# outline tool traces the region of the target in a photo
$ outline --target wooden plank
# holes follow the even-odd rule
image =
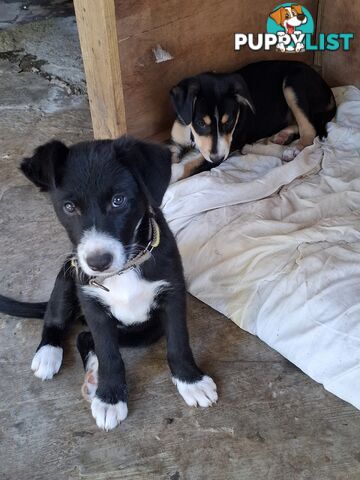
[[[119,46],[128,132],[143,138],[167,138],[173,118],[173,114],[169,99],[169,89],[184,77],[209,70],[228,71],[235,69],[251,61],[270,59],[299,59],[312,64],[314,59],[313,52],[298,54],[282,54],[273,50],[269,52],[245,49],[240,52],[234,52],[234,32],[255,33],[265,32],[268,15],[274,7],[273,0],[260,0],[249,9],[249,2],[208,0],[205,4],[202,0],[170,0],[166,2],[159,0],[135,0],[130,2],[115,0]],[[174,58],[162,63],[156,63],[153,50],[158,44]],[[316,21],[317,0],[306,0],[301,3],[308,8]]]
[[[116,28],[114,0],[74,0],[75,10],[86,77],[94,135],[98,139],[115,138],[126,133],[126,120],[119,56]]]
[[[350,51],[347,52],[342,50],[322,52],[321,57],[322,72],[325,79],[332,86],[348,85],[352,84],[360,88],[360,45],[359,41],[360,29],[360,3],[352,0],[322,0],[321,17],[319,23],[319,31],[323,33],[354,33],[355,35],[350,45]]]

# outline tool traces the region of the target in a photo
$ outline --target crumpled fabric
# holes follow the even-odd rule
[[[164,198],[163,211],[176,238],[182,256],[188,289],[191,294],[233,320],[238,326],[257,336],[334,394],[360,409],[360,91],[353,86],[334,88],[338,109],[336,120],[328,124],[328,138],[323,141],[317,139],[291,162],[283,163],[279,158],[252,154],[232,156],[219,167],[178,182],[170,186]]]

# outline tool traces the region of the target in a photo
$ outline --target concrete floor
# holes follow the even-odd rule
[[[82,326],[74,326],[62,370],[53,381],[41,382],[30,371],[31,359],[40,339],[41,321],[0,316],[0,479],[85,479],[94,480],[120,479],[219,480],[358,480],[360,476],[360,416],[357,410],[333,396],[257,339],[243,332],[228,320],[202,303],[189,297],[189,323],[194,351],[200,365],[216,379],[220,397],[218,405],[206,410],[186,407],[171,382],[165,360],[164,342],[145,349],[124,350],[129,388],[129,417],[121,426],[108,434],[98,430],[80,393],[83,374],[81,362],[75,348],[75,334]],[[40,193],[22,177],[17,168],[20,159],[41,143],[55,137],[70,143],[91,138],[90,116],[85,95],[74,21],[70,18],[19,27],[0,33],[0,158],[1,164],[0,187],[0,290],[19,299],[41,300],[47,299],[63,255],[69,251],[69,244],[53,213],[46,196]],[[58,45],[66,45],[67,49],[58,51]]]

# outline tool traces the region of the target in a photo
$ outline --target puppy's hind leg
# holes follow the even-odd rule
[[[31,364],[31,368],[35,376],[43,380],[51,379],[59,370],[62,364],[63,352],[63,341],[67,332],[68,325],[76,318],[77,308],[76,289],[73,278],[68,272],[68,264],[65,263],[58,275],[44,316],[44,324],[42,334],[42,338]]]
[[[300,137],[296,145],[284,150],[283,160],[289,161],[296,157],[305,147],[312,145],[316,136],[316,131],[314,126],[310,120],[310,109],[308,100],[306,94],[302,88],[297,88],[287,83],[291,80],[288,79],[286,85],[283,89],[285,99],[298,125]]]
[[[80,355],[82,359],[85,371],[85,375],[84,382],[82,386],[81,391],[83,398],[89,402],[91,402],[95,395],[97,389],[98,381],[98,361],[97,357],[95,353],[95,348],[93,338],[90,332],[81,332],[77,338],[77,347],[79,351]]]

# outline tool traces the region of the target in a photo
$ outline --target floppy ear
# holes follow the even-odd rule
[[[53,187],[56,187],[60,184],[68,152],[68,148],[60,141],[52,141],[37,148],[33,156],[22,160],[20,168],[24,175],[33,183],[43,191],[47,191]]]
[[[252,100],[250,93],[246,84],[244,80],[240,74],[234,74],[231,80],[231,84],[230,88],[231,92],[235,97],[238,103],[243,105],[251,109],[251,110],[255,115],[255,107]]]
[[[296,14],[301,14],[303,13],[301,5],[292,5],[292,8],[298,13]]]
[[[114,148],[117,156],[122,163],[131,171],[151,205],[160,206],[164,195],[170,181],[171,173],[171,153],[169,148],[163,145],[139,141],[131,138],[123,137],[114,141]]]
[[[279,25],[281,25],[283,23],[284,17],[284,7],[280,7],[280,8],[270,14],[270,17]]]
[[[193,109],[200,86],[197,80],[193,77],[183,80],[177,85],[170,90],[171,101],[177,115],[183,124],[188,125],[190,124],[192,119]]]

